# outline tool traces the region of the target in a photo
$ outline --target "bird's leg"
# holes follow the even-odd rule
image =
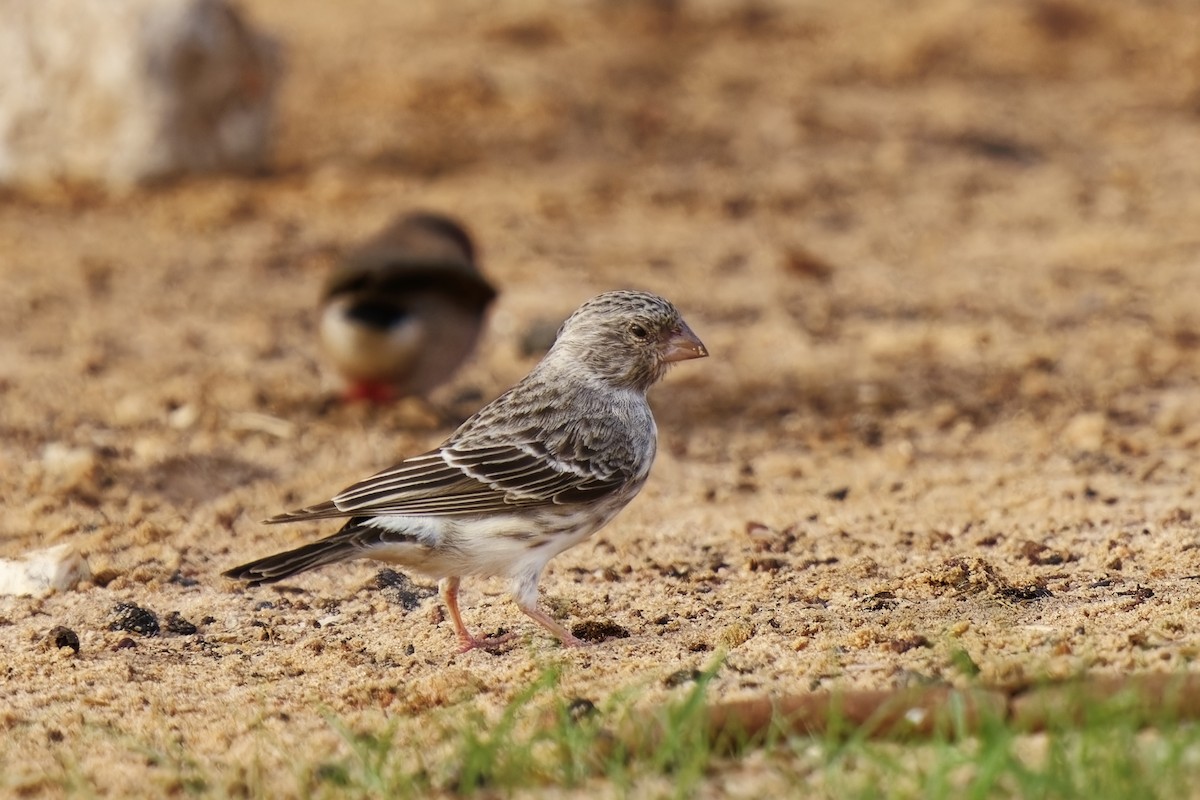
[[[343,403],[354,403],[362,401],[376,405],[386,405],[396,400],[400,395],[396,387],[388,383],[369,381],[355,381],[345,388],[342,395]]]
[[[512,595],[515,602],[524,613],[558,638],[564,647],[575,647],[584,646],[589,644],[575,636],[566,628],[540,609],[537,600],[537,584],[540,573],[535,574],[518,576],[513,582]]]
[[[458,603],[458,589],[461,580],[457,577],[447,577],[439,580],[439,594],[448,609],[460,643],[460,653],[464,653],[476,648],[487,648],[497,646],[511,639],[514,634],[506,634],[497,637],[483,638],[476,637],[469,632],[463,622]]]
[[[518,605],[524,613],[556,636],[564,647],[573,647],[586,646],[588,642],[581,640],[539,608],[536,603],[526,605],[518,601]]]

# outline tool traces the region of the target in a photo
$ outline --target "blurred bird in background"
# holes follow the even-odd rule
[[[344,399],[384,403],[405,396],[424,396],[449,379],[473,350],[482,328],[485,312],[498,293],[477,269],[475,245],[461,225],[446,216],[429,212],[413,212],[402,216],[345,257],[326,282],[322,295],[319,334],[324,350],[345,381]]]

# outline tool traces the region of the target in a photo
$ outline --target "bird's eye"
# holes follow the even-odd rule
[[[630,331],[635,338],[639,340],[645,340],[648,338],[649,334],[646,328],[640,324],[634,322],[630,327]]]

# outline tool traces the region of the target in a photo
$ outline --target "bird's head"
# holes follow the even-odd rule
[[[670,302],[654,294],[635,291],[615,291],[602,294],[587,301],[562,324],[551,352],[556,360],[563,359],[586,368],[590,374],[617,388],[630,388],[646,391],[663,376],[673,362],[708,356],[707,350]]]

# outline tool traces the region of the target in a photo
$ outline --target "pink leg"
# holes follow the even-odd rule
[[[359,381],[347,386],[343,393],[343,402],[350,403],[363,401],[377,405],[386,405],[396,400],[399,396],[398,390],[392,384],[366,381]]]
[[[458,605],[458,591],[460,579],[456,577],[442,578],[439,584],[439,593],[448,609],[461,646],[459,652],[464,653],[476,648],[487,648],[499,645],[511,639],[515,635],[510,633],[499,637],[479,638],[471,634],[464,625]]]
[[[576,647],[585,646],[589,643],[576,637],[568,630],[539,608],[535,600],[529,602],[525,602],[518,598],[517,603],[521,610],[529,617],[556,636],[561,642],[563,647]]]

